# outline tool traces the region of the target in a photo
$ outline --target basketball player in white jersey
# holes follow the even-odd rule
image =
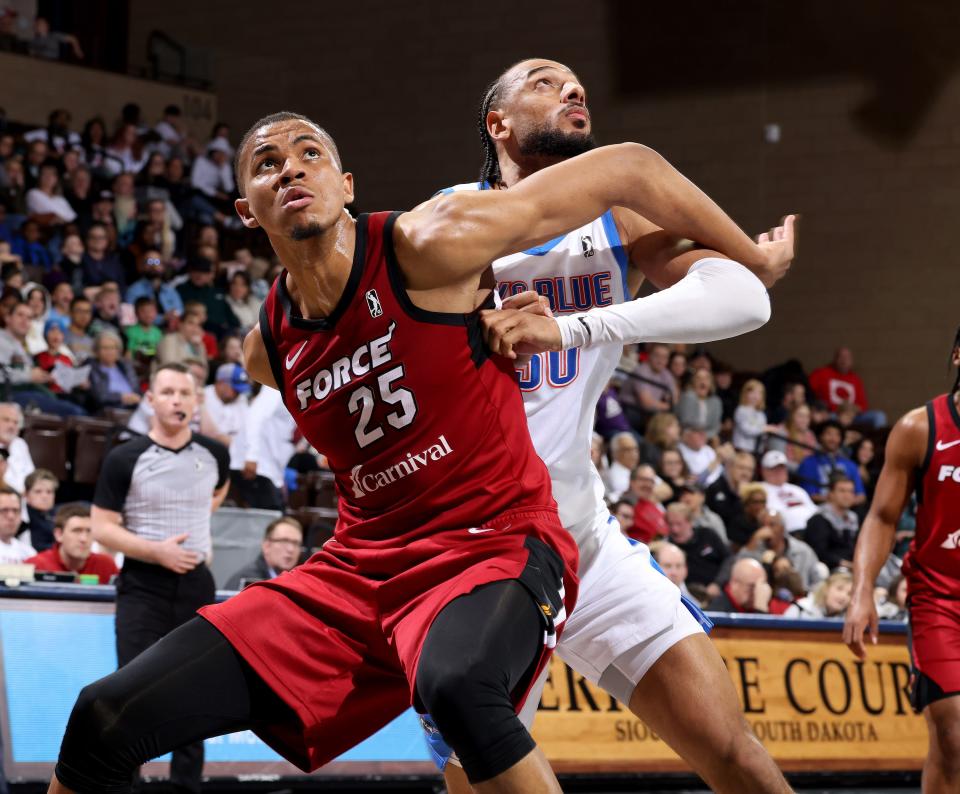
[[[581,593],[557,652],[568,665],[626,705],[691,765],[716,792],[782,792],[791,790],[742,717],[736,693],[721,658],[692,612],[682,605],[679,589],[652,567],[647,547],[628,542],[604,504],[602,482],[589,457],[596,402],[616,367],[624,344],[638,341],[707,342],[755,330],[770,317],[766,288],[785,273],[793,256],[793,217],[759,241],[783,250],[775,266],[756,274],[715,252],[700,250],[635,214],[616,206],[591,223],[536,248],[494,261],[494,274],[507,307],[528,304],[535,293],[548,298],[556,319],[527,311],[493,311],[485,319],[491,349],[508,356],[535,353],[519,373],[529,427],[537,451],[549,468],[562,521],[580,545]],[[481,107],[480,130],[487,158],[481,180],[441,191],[507,189],[535,171],[594,147],[585,91],[569,68],[550,60],[530,59],[509,68],[488,90]],[[455,762],[447,765],[442,737],[432,734],[429,741],[453,794],[472,790]],[[631,301],[645,276],[663,291],[642,300]],[[541,679],[521,718],[530,726],[545,678]]]

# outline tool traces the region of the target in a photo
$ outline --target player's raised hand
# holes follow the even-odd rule
[[[481,324],[485,341],[492,352],[515,361],[519,357],[546,351],[559,351],[561,347],[561,335],[559,326],[553,316],[545,316],[536,309],[540,302],[527,304],[523,309],[484,310],[481,314]]]
[[[194,569],[199,563],[199,559],[196,553],[185,549],[181,546],[189,536],[186,532],[163,540],[157,543],[154,553],[156,563],[178,574],[184,574]]]
[[[797,248],[799,216],[790,214],[784,217],[781,224],[757,236],[757,243],[766,256],[766,263],[753,271],[766,287],[770,288],[787,273],[796,255]]]
[[[872,592],[864,594],[855,594],[845,617],[843,632],[843,641],[860,660],[866,660],[866,651],[865,640],[869,637],[871,643],[875,645],[878,640],[878,615]]]

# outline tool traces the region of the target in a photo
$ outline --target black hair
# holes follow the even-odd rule
[[[836,429],[842,436],[844,431],[842,426],[836,419],[830,418],[818,424],[816,428],[816,436],[818,440],[827,429],[832,428]]]
[[[178,106],[174,104],[170,104],[164,108],[163,114],[166,115],[175,116],[179,117],[181,114],[181,110]]]
[[[315,127],[326,141],[338,166],[342,170],[342,162],[335,142],[331,135],[322,127],[307,116],[289,111],[280,111],[266,116],[256,121],[244,134],[236,150],[234,161],[234,169],[237,186],[241,196],[245,196],[244,181],[241,177],[239,167],[242,154],[253,135],[259,129],[265,126],[284,121],[297,120],[305,122]]]
[[[960,345],[960,327],[958,327],[950,353],[950,363],[953,364],[953,353]],[[957,368],[957,373],[952,390],[952,393],[956,393],[960,388],[960,367]]]
[[[134,303],[134,309],[138,310],[142,307],[148,305],[156,305],[156,300],[152,297],[146,296],[138,297]]]
[[[829,490],[833,491],[837,485],[844,483],[850,483],[855,486],[854,480],[843,471],[835,470],[829,475],[828,486]]]
[[[494,187],[501,182],[502,177],[495,146],[493,140],[487,131],[486,118],[492,105],[502,99],[504,72],[486,88],[480,105],[478,121],[478,129],[484,156],[484,160],[480,174],[481,183],[485,182]]]
[[[71,310],[78,304],[84,303],[92,305],[92,301],[84,295],[82,294],[76,296],[71,300],[70,305]]]

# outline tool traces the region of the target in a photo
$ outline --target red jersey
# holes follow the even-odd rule
[[[304,319],[288,293],[285,270],[273,285],[261,309],[260,330],[284,402],[304,436],[326,458],[335,475],[339,500],[338,523],[328,549],[356,564],[362,572],[391,576],[440,550],[431,540],[448,531],[485,533],[484,522],[510,510],[555,510],[547,469],[533,449],[512,361],[489,356],[482,339],[478,314],[438,313],[417,308],[406,293],[405,281],[393,251],[393,225],[398,213],[375,213],[358,217],[354,261],[344,292],[332,313],[325,319]],[[576,551],[567,533],[544,528],[543,537],[576,571]]]
[[[94,574],[98,576],[100,584],[108,584],[111,577],[119,572],[114,560],[109,555],[92,552],[81,570],[73,571],[65,566],[59,554],[59,545],[54,546],[24,561],[26,563],[33,564],[38,571],[59,572],[70,572],[80,574]]]
[[[861,412],[868,410],[868,403],[865,390],[861,379],[855,372],[839,373],[831,364],[814,370],[809,377],[810,386],[817,398],[827,403],[831,411],[835,411],[844,402],[852,403],[858,407]]]
[[[917,474],[916,492],[918,505],[916,520],[916,532],[903,565],[903,572],[909,581],[908,590],[911,596],[923,593],[946,598],[960,599],[960,417],[952,396],[948,394],[937,397],[926,405],[929,426],[928,445],[925,459]]]

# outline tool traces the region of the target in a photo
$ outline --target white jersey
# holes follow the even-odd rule
[[[580,547],[582,572],[591,563],[600,539],[596,533],[606,527],[606,522],[596,520],[599,514],[605,515],[604,486],[590,456],[596,404],[621,359],[622,345],[615,344],[537,354],[519,373],[528,426],[536,450],[548,467],[562,524],[571,532]],[[610,210],[599,218],[567,234],[530,249],[492,262],[501,296],[506,297],[529,289],[546,296],[555,314],[579,312],[628,300],[627,257]],[[486,189],[486,184],[475,182],[455,186],[441,192]]]

